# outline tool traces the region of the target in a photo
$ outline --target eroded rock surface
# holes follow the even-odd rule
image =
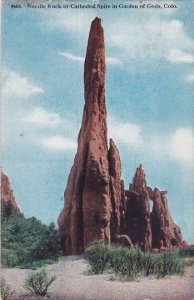
[[[111,210],[111,219],[110,223],[111,241],[117,243],[122,244],[128,246],[132,245],[131,239],[126,234],[125,207],[124,183],[121,179],[121,164],[119,152],[117,148],[112,139],[110,139],[110,146],[108,154],[109,163],[110,181],[110,192],[112,209]]]
[[[133,243],[139,246],[144,250],[150,250],[152,246],[152,234],[151,230],[150,207],[150,203],[149,194],[147,190],[146,176],[143,168],[141,164],[136,170],[133,180],[132,184],[130,184],[129,189],[126,193],[127,197],[126,216],[126,229],[127,233],[130,237]]]
[[[140,247],[144,250],[157,249],[169,249],[175,246],[185,246],[188,244],[183,240],[180,227],[176,224],[171,216],[168,208],[167,191],[161,191],[157,188],[152,189],[150,186],[147,186],[146,175],[141,164],[136,170],[135,176],[134,176],[132,184],[130,184],[129,189],[125,191],[127,199],[126,214],[126,230],[132,241],[132,242]],[[153,201],[153,205],[152,212],[150,212],[150,201]]]
[[[171,248],[174,246],[182,246],[186,245],[186,243],[183,239],[180,227],[175,223],[170,214],[169,207],[168,209],[167,191],[160,191],[158,188],[152,189],[149,187],[148,192],[149,190],[149,196],[150,198],[153,202],[153,209],[151,215],[152,230],[153,244],[153,248],[160,248],[158,249],[165,248]]]
[[[11,214],[13,214],[17,216],[19,216],[21,215],[21,211],[18,205],[12,189],[10,183],[8,176],[1,172],[1,214],[4,218],[5,215],[5,217]]]

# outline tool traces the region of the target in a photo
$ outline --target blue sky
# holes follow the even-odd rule
[[[192,17],[193,1],[176,1],[177,9],[58,9],[31,9],[27,8],[11,9],[9,5],[3,5],[2,22],[3,33],[2,62],[3,67],[2,78],[2,146],[2,162],[3,170],[9,177],[19,204],[26,217],[35,216],[45,222],[55,221],[64,204],[63,195],[76,150],[77,137],[80,127],[84,102],[83,87],[83,63],[86,51],[87,41],[91,21],[97,16],[101,17],[105,33],[107,70],[106,75],[106,99],[108,114],[109,137],[112,137],[119,148],[122,162],[122,174],[127,188],[131,181],[137,166],[142,163],[146,172],[149,185],[167,190],[170,210],[174,219],[181,227],[186,240],[194,243],[193,224],[193,153],[194,137],[193,133],[194,55],[194,42],[192,38],[194,34]],[[129,2],[139,4],[139,1]]]

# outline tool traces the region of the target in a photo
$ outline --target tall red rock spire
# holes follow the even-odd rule
[[[78,139],[78,147],[73,166],[70,173],[65,194],[65,207],[59,216],[58,221],[64,252],[68,254],[77,253],[81,253],[93,239],[99,239],[110,242],[110,223],[111,205],[109,185],[109,171],[108,156],[106,112],[105,99],[105,56],[104,35],[100,18],[95,18],[91,25],[84,68],[85,100],[82,123]]]

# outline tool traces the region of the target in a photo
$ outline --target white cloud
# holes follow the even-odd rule
[[[185,79],[186,81],[193,82],[194,80],[194,74],[190,74],[186,76]]]
[[[49,150],[61,151],[65,151],[74,150],[76,149],[77,145],[76,141],[70,138],[68,138],[58,135],[50,137],[41,139],[41,144]]]
[[[171,160],[176,160],[180,163],[193,166],[194,158],[194,136],[191,128],[179,128],[175,130],[175,131],[165,135],[159,134],[158,135],[150,134],[139,125],[127,122],[123,122],[115,118],[111,117],[108,121],[108,125],[109,133],[108,131],[109,138],[113,138],[116,143],[122,145],[129,147],[131,151],[137,151],[137,147],[140,154],[143,149],[144,155],[148,150],[151,155],[158,157],[165,157]]]
[[[190,53],[194,47],[194,41],[186,34],[183,23],[177,20],[172,20],[170,21],[163,19],[163,17],[157,19],[151,16],[147,17],[142,15],[142,20],[127,19],[117,20],[108,26],[106,30],[107,44],[118,51],[118,57],[122,58],[126,63],[134,64],[138,63],[141,67],[140,60],[144,63],[155,60],[162,59],[172,62],[174,53],[176,55],[176,61],[188,63],[194,59]]]
[[[40,126],[55,126],[62,123],[62,121],[59,115],[59,114],[51,112],[47,112],[47,111],[43,109],[38,107],[39,108],[34,108],[34,110],[30,112],[27,116],[23,118],[23,121],[27,123],[32,123],[36,124]]]
[[[194,62],[194,55],[190,54],[180,50],[176,49],[171,49],[169,53],[168,60],[173,63],[189,63],[189,64]]]
[[[166,158],[169,160],[175,160],[180,163],[184,164],[184,166],[188,165],[192,167],[193,167],[194,151],[194,136],[192,130],[193,129],[181,127],[183,128],[177,128],[175,131],[165,135],[160,134],[156,135],[149,136],[151,135],[144,136],[143,147],[143,149],[149,149],[149,152],[151,152],[153,156],[160,157]]]
[[[141,133],[142,129],[141,128],[138,124],[128,123],[130,122],[125,122],[125,123],[115,118],[110,118],[108,122],[109,136],[109,137],[114,139],[117,143],[121,143],[127,146],[131,146],[135,147],[139,146],[142,142],[142,138]]]
[[[63,56],[68,59],[75,61],[82,62],[83,64],[84,60],[84,57],[76,56],[71,53],[67,52],[60,52],[59,55]]]
[[[175,158],[182,162],[189,163],[193,163],[194,155],[194,136],[192,130],[188,128],[180,128],[176,130],[172,136],[170,142],[170,154]]]
[[[2,76],[2,95],[7,98],[9,97],[20,98],[20,97],[24,98],[29,96],[33,94],[42,93],[43,93],[43,89],[32,84],[27,77],[23,77],[16,73],[17,72],[6,70],[4,70]]]
[[[79,62],[84,63],[85,58],[80,56],[76,56],[73,54],[69,52],[59,52],[59,55],[63,56],[68,59],[70,60]],[[107,56],[106,59],[106,63],[110,65],[121,65],[121,61],[117,58],[115,57]]]
[[[117,58],[116,57],[106,56],[106,63],[110,65],[121,65],[121,61]]]
[[[44,17],[44,21],[49,29],[50,30],[55,30],[56,28],[61,29],[65,31],[77,33],[82,34],[88,33],[90,26],[91,21],[96,17],[95,12],[92,11],[94,10],[87,10],[87,13],[83,10],[78,9],[77,11],[76,8],[72,14],[71,8],[70,10],[53,10],[47,11],[42,14]]]
[[[107,53],[111,56],[107,59],[107,63],[114,64],[121,64],[122,60],[126,69],[131,69],[132,65],[137,73],[136,65],[140,66],[142,72],[144,70],[144,66],[149,63],[149,69],[150,67],[150,61],[163,59],[171,63],[177,62],[188,63],[194,60],[193,59],[192,52],[194,48],[194,41],[187,33],[183,22],[176,19],[169,19],[169,13],[172,13],[176,10],[170,9],[162,9],[153,14],[151,10],[137,12],[139,14],[124,15],[119,12],[113,22],[106,18],[102,19],[104,29]],[[99,10],[85,10],[74,10],[73,15],[70,10],[58,11],[47,11],[44,15],[44,22],[46,23],[46,27],[52,30],[57,28],[74,35],[74,40],[81,40],[86,43],[91,22],[96,16]],[[77,57],[80,62],[83,57]],[[76,56],[71,58],[76,60]],[[110,58],[114,56],[114,60]]]

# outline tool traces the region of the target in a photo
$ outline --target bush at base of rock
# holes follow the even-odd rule
[[[143,274],[147,277],[152,274],[154,274],[155,270],[155,259],[156,255],[152,254],[149,252],[145,253],[144,252],[142,259],[142,266]]]
[[[130,249],[122,247],[113,247],[111,251],[110,265],[111,269],[115,272],[115,274],[121,277],[122,279],[127,280],[132,280],[136,278],[141,272],[143,269],[142,260],[143,256],[143,252],[138,248],[130,248]]]
[[[183,258],[194,257],[194,246],[189,246],[191,247],[181,248],[178,250],[178,255]]]
[[[95,241],[86,249],[86,258],[90,265],[92,270],[95,274],[99,274],[108,269],[112,269],[116,275],[118,275],[124,279],[129,279],[129,280],[133,279],[139,275],[143,268],[142,261],[143,256],[143,252],[138,248],[133,248],[129,249],[125,247],[118,247],[105,244],[101,241]]]
[[[88,247],[85,254],[86,254],[86,259],[88,260],[91,267],[92,272],[93,272],[96,274],[104,273],[102,272],[107,268],[107,264],[109,263],[110,258],[111,250],[110,246],[105,244],[101,241],[96,240]]]
[[[96,274],[103,273],[103,271],[110,269],[122,280],[133,280],[140,275],[148,276],[150,275],[154,275],[158,278],[164,277],[168,275],[183,275],[185,266],[179,256],[177,251],[167,252],[155,254],[151,254],[150,252],[143,252],[138,248],[133,247],[129,249],[130,248],[124,247],[119,247],[105,244],[101,241],[94,241],[86,251],[86,257],[91,267],[92,271]]]
[[[173,252],[169,252],[158,254],[155,256],[154,267],[154,273],[158,278],[162,278],[168,275],[175,275],[175,274],[179,275],[183,275],[184,271],[184,265],[183,261],[181,261],[177,252],[178,251],[171,251]]]

